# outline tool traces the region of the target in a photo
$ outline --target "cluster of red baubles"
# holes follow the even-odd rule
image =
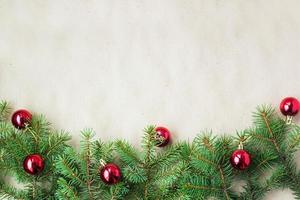
[[[112,163],[108,163],[100,167],[99,171],[101,180],[105,183],[109,185],[115,184],[120,182],[122,176],[120,168],[116,164]],[[29,174],[33,175],[37,175],[41,173],[44,169],[45,165],[43,157],[39,154],[32,154],[27,156],[24,160],[23,165],[24,170]],[[230,158],[230,162],[233,167],[239,170],[245,170],[250,166],[251,162],[251,157],[249,153],[245,150],[239,148],[233,152]],[[12,124],[18,129],[25,129],[30,123],[32,119],[32,115],[28,110],[20,109],[13,113],[11,120]],[[300,107],[300,103],[296,98],[292,97],[286,97],[280,104],[280,110],[282,114],[289,117],[295,116],[298,112]],[[157,139],[157,146],[162,147],[166,146],[170,141],[171,136],[170,132],[167,128],[163,127],[157,127],[155,128]]]
[[[248,151],[242,149],[238,149],[233,152],[230,159],[231,165],[235,168],[239,170],[244,170],[248,168],[250,166],[251,162],[251,157]],[[293,97],[285,97],[281,102],[279,107],[282,114],[287,117],[287,120],[292,117],[296,115],[299,111],[300,105],[299,101],[295,98]]]
[[[109,164],[105,164],[99,168],[100,177],[103,182],[109,185],[115,184],[120,182],[122,176],[120,168],[116,164],[112,163],[107,163]],[[40,154],[30,154],[24,159],[23,163],[23,167],[26,172],[31,175],[38,175],[43,172],[45,166],[44,159]],[[14,112],[11,118],[11,121],[14,127],[18,129],[25,129],[29,125],[32,120],[32,114],[28,111],[24,109],[21,109]],[[155,131],[157,135],[157,147],[164,147],[169,143],[171,135],[169,130],[164,127],[156,127]]]

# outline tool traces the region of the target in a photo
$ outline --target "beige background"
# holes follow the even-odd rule
[[[215,134],[233,134],[238,130],[248,127],[251,123],[251,113],[258,104],[270,103],[277,107],[281,99],[288,95],[300,97],[299,85],[300,69],[299,65],[300,37],[300,1],[258,0],[245,1],[239,0],[84,0],[60,0],[28,1],[0,0],[0,98],[8,100],[17,108],[23,107],[46,115],[55,127],[71,131],[74,144],[78,145],[80,130],[86,127],[94,128],[97,132],[97,137],[107,140],[117,138],[125,138],[138,147],[143,127],[148,124],[164,125],[173,131],[174,140],[191,140],[201,130],[212,129]],[[294,199],[289,191],[269,193],[267,199]]]

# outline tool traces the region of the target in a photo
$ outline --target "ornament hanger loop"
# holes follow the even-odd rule
[[[244,149],[242,141],[241,140],[238,146],[238,149]]]
[[[106,164],[106,162],[102,159],[100,159],[100,163],[102,167],[103,165],[103,168]]]
[[[290,125],[291,123],[292,125],[293,116],[287,115],[286,118],[286,124]]]

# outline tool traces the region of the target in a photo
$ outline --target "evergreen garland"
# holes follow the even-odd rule
[[[209,132],[200,133],[191,143],[181,142],[161,148],[157,148],[157,140],[155,126],[149,126],[145,128],[141,143],[141,148],[135,148],[126,141],[118,140],[111,142],[105,142],[95,139],[93,130],[87,128],[81,132],[82,138],[79,151],[70,146],[68,142],[71,138],[69,134],[63,131],[54,130],[43,116],[35,115],[25,129],[19,130],[12,125],[9,119],[11,110],[7,102],[1,101],[0,106],[0,199],[68,199],[77,200],[110,199],[163,200],[174,199],[183,200],[206,199],[237,199],[254,200],[263,199],[268,192],[275,189],[290,188],[296,199],[300,199],[300,172],[296,169],[295,154],[300,146],[300,127],[295,124],[289,124],[277,114],[271,106],[259,106],[253,116],[253,126],[232,136],[215,136]],[[244,143],[244,147],[251,155],[252,163],[248,169],[241,171],[232,167],[229,160],[232,153],[240,143]],[[103,162],[114,163],[120,167],[122,174],[122,181],[113,185],[104,184],[99,175],[99,170]],[[45,159],[45,169],[39,175],[31,175],[25,172],[22,165],[26,155],[38,153]],[[237,190],[237,182],[242,184],[242,191]],[[17,182],[18,187],[12,182]]]

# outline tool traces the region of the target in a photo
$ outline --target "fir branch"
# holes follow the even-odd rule
[[[94,159],[94,160],[98,160],[100,161],[101,159],[107,161],[111,161],[113,157],[113,152],[115,151],[115,147],[113,142],[102,142],[101,140],[97,140],[92,143],[92,148]]]
[[[197,154],[193,156],[199,161],[205,162],[206,163],[210,165],[215,168],[219,169],[219,168],[218,164],[211,161],[212,160],[207,159],[200,155]]]
[[[6,184],[3,184],[0,189],[0,199],[6,200],[10,199],[17,200],[24,200],[26,198],[27,194],[23,191],[18,190]]]
[[[90,173],[91,163],[91,140],[94,135],[94,133],[91,129],[87,129],[83,131],[82,130],[82,134],[84,139],[84,144],[82,145],[84,148],[84,152],[83,150],[82,155],[85,161],[86,165],[86,183],[88,195],[89,198],[88,199],[92,200],[93,198],[93,196],[91,190],[91,184],[92,182]]]
[[[80,178],[76,169],[75,171],[74,168],[71,163],[72,161],[67,160],[66,158],[62,157],[58,163],[58,167],[60,170],[64,170],[62,171],[71,178],[73,178],[77,181],[79,182],[77,183],[84,184],[85,186],[85,181]]]
[[[127,179],[131,182],[136,184],[137,183],[142,183],[146,181],[147,180],[145,170],[139,166],[129,166],[131,165],[124,167],[124,175],[126,179]]]
[[[226,181],[225,180],[224,172],[221,166],[218,166],[222,182],[222,187],[223,191],[225,194],[227,200],[231,199],[230,198],[227,190],[228,190]]]
[[[120,157],[127,165],[131,165],[131,166],[135,165],[139,165],[143,164],[143,163],[139,156],[129,143],[128,143],[124,141],[119,140],[115,142],[115,148],[117,152]]]
[[[185,142],[161,149],[156,147],[157,143],[157,134],[153,125],[145,128],[142,143],[143,150],[141,152],[132,147],[128,142],[119,140],[115,142],[109,142],[93,141],[94,132],[90,129],[83,130],[79,154],[66,143],[70,138],[69,134],[63,131],[59,132],[51,129],[50,125],[43,116],[33,116],[32,122],[27,125],[25,130],[17,130],[7,121],[8,103],[0,102],[0,161],[1,175],[13,175],[19,182],[27,184],[25,188],[17,190],[0,179],[0,198],[15,199],[90,199],[109,199],[113,200],[130,199],[152,200],[167,199],[224,199],[229,200],[233,199],[258,200],[263,198],[266,193],[274,189],[288,187],[293,191],[296,198],[300,199],[300,173],[296,167],[294,154],[300,145],[300,129],[298,125],[288,125],[277,115],[271,106],[260,106],[254,116],[254,123],[253,127],[237,134],[239,138],[212,136],[212,133],[206,133],[195,138],[192,144]],[[243,173],[233,169],[229,162],[230,155],[236,147],[239,142],[245,143],[244,147],[253,155],[251,166]],[[103,184],[99,176],[100,159],[118,164],[122,171],[122,182],[112,186]],[[27,175],[20,166],[26,156],[33,153],[40,153],[45,158],[46,166],[44,172],[34,177]],[[238,194],[232,190],[235,176],[247,182],[242,193]],[[269,169],[271,173],[271,177],[261,178]]]
[[[285,177],[284,180],[288,180],[293,183],[293,187],[289,187],[296,192],[299,190],[300,184],[300,180],[298,175],[297,177],[295,165],[292,161],[291,155],[287,149],[286,142],[287,138],[286,136],[289,130],[286,124],[274,114],[274,109],[267,107],[260,107],[255,115],[255,123],[257,127],[258,132],[257,134],[264,138],[266,137],[270,140],[264,140],[271,144],[275,150],[276,156],[278,158],[278,162],[279,166],[281,165],[284,169],[283,171],[279,170],[280,172],[284,173],[283,176],[278,173],[273,173],[271,180],[275,181],[270,185],[279,185],[276,183],[280,182],[283,183],[283,179],[279,179],[279,177]],[[262,166],[265,165],[264,162],[268,163],[269,161],[265,160],[258,164],[256,167],[262,169]],[[252,134],[252,139],[257,139],[256,135]],[[263,134],[265,129],[268,135]],[[261,142],[260,140],[256,142]]]
[[[1,102],[0,100],[0,122],[2,121],[6,121],[10,113],[11,108],[10,107],[8,103],[8,102],[2,100]]]
[[[205,135],[202,137],[202,144],[205,145],[203,146],[209,150],[209,151],[214,152],[215,150],[212,144],[211,145],[211,140],[209,136]]]
[[[152,160],[154,156],[154,148],[155,142],[154,140],[156,132],[155,131],[155,126],[149,126],[144,130],[145,134],[143,140],[145,154],[144,163],[143,163],[146,175],[146,181],[144,187],[144,198],[147,200],[148,198],[148,191],[151,179],[151,170],[150,165]]]
[[[270,139],[271,141],[274,145],[278,153],[280,152],[279,145],[277,143],[275,137],[274,139],[274,135],[272,129],[271,129],[269,120],[267,116],[268,116],[266,112],[264,111],[262,111],[261,114],[262,117],[266,126],[267,126],[268,131],[271,137]]]
[[[30,154],[28,148],[28,143],[27,145],[25,140],[23,140],[22,135],[16,135],[19,133],[13,132],[12,137],[11,139],[10,137],[6,138],[8,141],[12,139],[14,140],[14,142],[17,146],[18,147],[19,147],[21,151],[26,153],[28,155]],[[10,143],[7,142],[6,145],[7,143],[8,149],[10,144]],[[13,153],[15,152],[11,152],[11,154],[15,154]],[[13,151],[17,150],[15,149],[13,149]]]
[[[68,141],[72,138],[71,137],[68,132],[60,131],[62,132],[57,132],[54,134],[50,134],[48,137],[48,144],[45,149],[45,154],[48,156],[54,153],[51,152],[55,152],[60,151],[67,146],[66,143]]]
[[[76,190],[67,183],[65,179],[61,178],[58,179],[58,184],[60,188],[61,189],[57,191],[56,195],[58,198],[59,199],[66,200],[64,199],[76,200],[80,200],[80,198]]]
[[[152,160],[155,156],[155,152],[154,150],[156,141],[155,138],[156,135],[155,126],[151,126],[153,125],[146,127],[144,130],[145,133],[143,139],[142,144],[144,148],[145,155],[144,160],[144,164],[146,168],[147,168],[149,164],[150,164]]]
[[[229,190],[231,181],[232,171],[231,167],[229,165],[229,161],[225,158],[228,158],[228,152],[230,152],[231,139],[224,137],[217,139],[206,134],[203,136],[199,136],[195,138],[193,142],[194,150],[192,154],[191,164],[192,170],[194,169],[197,173],[196,178],[189,178],[186,185],[193,185],[196,187],[189,187],[194,193],[197,189],[203,192],[197,192],[196,194],[201,196],[202,198],[217,197],[223,198],[227,200],[232,199],[235,195]],[[205,192],[205,188],[219,188],[216,190],[210,190]]]
[[[185,170],[183,169],[187,167],[183,161],[179,161],[178,163],[171,165],[169,165],[165,166],[154,175],[153,176],[154,184],[157,185],[164,191],[171,187],[176,183],[174,182],[179,180],[178,179]]]
[[[194,185],[189,183],[185,185],[185,188],[190,189],[205,190],[213,191],[217,191],[221,189],[219,188],[214,187],[199,185]]]
[[[297,150],[296,147],[298,147],[300,144],[300,127],[298,125],[294,124],[293,126],[292,124],[292,132],[291,130],[290,135],[288,139],[289,139],[288,142],[288,148],[289,150],[293,150],[293,151]]]

